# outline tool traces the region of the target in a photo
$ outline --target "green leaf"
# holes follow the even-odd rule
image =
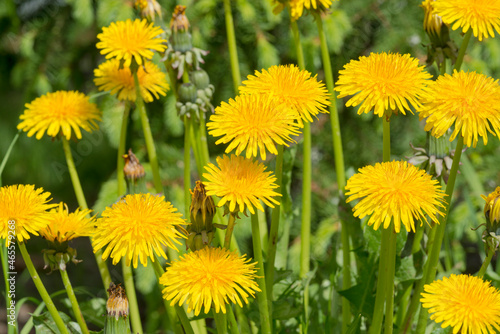
[[[102,213],[106,207],[111,205],[117,201],[117,182],[116,177],[107,181],[102,185],[98,195],[98,198],[93,206],[93,210],[97,213]]]
[[[33,322],[35,326],[36,332],[38,334],[56,334],[60,333],[58,328],[49,312],[46,312],[38,316],[34,315],[33,318]],[[81,330],[79,326],[76,322],[71,321],[71,318],[67,315],[65,313],[59,312],[59,316],[60,315],[70,334],[82,334]]]
[[[99,106],[103,112],[101,126],[102,130],[107,135],[111,148],[118,149],[121,130],[121,127],[124,111],[128,106],[126,103],[120,102],[114,97],[109,95],[103,98],[103,102]]]

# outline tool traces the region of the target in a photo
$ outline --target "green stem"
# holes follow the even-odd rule
[[[69,299],[70,300],[75,317],[80,327],[82,333],[87,334],[89,333],[89,331],[81,311],[69,278],[68,274],[66,270],[59,270],[65,288]]]
[[[241,328],[241,333],[244,334],[251,334],[252,332],[250,328],[249,322],[247,317],[243,308],[238,305],[235,305],[235,308],[238,319],[238,322]]]
[[[227,332],[227,319],[225,314],[221,312],[216,313],[214,309],[212,309],[212,311],[215,323],[216,323],[216,329],[218,334],[226,334]]]
[[[387,230],[390,230],[390,235],[388,251],[387,258],[388,256],[387,267],[387,276],[385,277],[386,287],[386,304],[384,332],[386,334],[392,334],[393,330],[394,291],[395,264],[396,254],[396,245],[397,235],[390,226]]]
[[[486,272],[486,271],[488,267],[491,262],[492,258],[495,253],[496,252],[491,249],[487,249],[488,254],[487,255],[478,273],[477,274],[478,277],[482,278]]]
[[[121,260],[123,277],[125,288],[129,303],[131,325],[134,333],[142,334],[143,332],[142,326],[135,288],[132,267],[126,265],[126,261],[123,259]]]
[[[240,334],[239,328],[233,310],[232,305],[228,305],[227,308],[228,315],[230,326],[231,324],[230,329],[232,334]]]
[[[229,216],[226,232],[224,240],[224,248],[229,249],[230,249],[231,241],[231,239],[235,224],[236,214],[231,212]]]
[[[337,104],[336,94],[334,90],[334,83],[333,74],[328,46],[325,33],[323,27],[323,22],[319,11],[311,10],[316,21],[320,43],[326,85],[331,98],[331,103],[329,107],[331,128],[332,132],[334,156],[335,160],[335,167],[340,200],[343,200],[343,195],[346,182],[344,158],[341,134]],[[351,286],[351,262],[349,238],[347,223],[341,219],[341,235],[343,254],[343,290],[348,290]],[[342,333],[347,332],[351,319],[350,303],[346,298],[342,298]]]
[[[464,37],[455,63],[454,70],[460,71],[463,62],[464,56],[468,46],[470,39],[472,35],[472,29],[469,29],[467,33],[466,33]]]
[[[225,21],[227,33],[227,40],[229,49],[231,69],[232,73],[233,83],[235,95],[239,94],[238,93],[238,88],[241,82],[241,77],[240,73],[238,56],[237,51],[233,18],[231,8],[231,0],[224,0]]]
[[[277,249],[279,225],[280,219],[281,197],[278,198],[279,204],[276,204],[272,211],[272,215],[269,236],[267,254],[267,260],[265,273],[266,275],[266,283],[268,298],[268,300],[272,302],[273,298],[273,289],[275,269],[276,249]],[[283,195],[282,187],[283,171],[283,156],[284,148],[282,144],[277,146],[278,153],[276,157],[276,164],[275,168],[276,184],[281,194]],[[272,312],[271,317],[272,319]]]
[[[69,143],[63,136],[62,138],[63,148],[68,168],[77,200],[79,206],[83,209],[88,209],[88,205],[84,196],[83,191],[73,159]],[[107,290],[111,282],[110,274],[106,262],[102,260],[102,250],[100,250],[95,252],[95,258],[98,266],[105,291]]]
[[[184,309],[177,304],[173,308],[170,304],[166,299],[163,299],[164,305],[166,309],[169,319],[171,323],[174,327],[174,332],[177,334],[183,334],[182,328],[176,327],[177,317],[178,316],[180,320],[186,334],[194,334],[194,331],[186,314]],[[156,274],[158,281],[165,272],[160,263],[158,256],[154,255],[155,259],[151,261]],[[160,291],[164,288],[159,285]]]
[[[5,287],[5,297],[7,314],[11,313],[7,310],[12,307],[16,308],[15,307],[15,302],[14,304],[11,297],[11,293],[7,293],[10,291],[9,287],[10,285],[8,280],[10,275],[9,273],[10,271],[8,268],[8,249],[3,239],[1,239],[0,252],[0,258],[2,262],[2,269]],[[15,332],[16,326],[8,325],[8,334],[14,334]],[[15,251],[15,244],[11,242],[10,249]],[[17,325],[17,317],[15,322]]]
[[[463,138],[461,135],[458,139],[456,147],[452,166],[446,189],[445,215],[440,217],[440,224],[434,227],[436,228],[435,237],[430,250],[427,261],[424,267],[423,278],[422,276],[423,283],[419,285],[419,289],[414,292],[419,295],[422,293],[424,284],[430,284],[435,278],[441,248],[444,234],[445,233],[447,220],[449,213],[452,196],[454,189],[456,178],[463,146]],[[425,330],[427,322],[428,313],[421,311],[417,327],[417,333],[425,333]]]
[[[311,237],[311,168],[312,170],[311,161],[311,132],[310,123],[304,123],[303,134],[304,141],[303,144],[303,159],[302,202],[301,236],[300,274],[303,279],[310,270],[310,251],[311,247],[310,243]],[[307,296],[305,296],[306,300]]]
[[[190,134],[193,151],[193,155],[194,154],[197,171],[201,179],[203,172],[204,165],[203,164],[204,159],[203,159],[200,146],[201,143],[199,139],[199,135],[198,131],[199,131],[195,125],[193,121],[192,120],[191,125]]]
[[[390,119],[389,121],[385,115],[381,118],[383,118],[383,162],[389,162],[390,160],[391,151],[390,146]]]
[[[184,116],[184,126],[185,130],[184,137],[184,194],[185,212],[185,216],[189,218],[189,211],[191,198],[190,194],[191,184],[191,172],[190,174],[191,166],[190,162],[191,142],[191,122],[190,117]]]
[[[271,320],[269,316],[269,312],[268,299],[267,295],[266,286],[265,275],[263,265],[264,264],[263,259],[261,243],[259,222],[257,214],[251,214],[252,232],[252,237],[254,254],[254,258],[258,264],[260,268],[257,268],[257,283],[261,291],[257,293],[257,298],[259,309],[261,324],[261,333],[266,334],[272,333],[271,328]]]
[[[134,71],[134,79],[136,90],[136,107],[139,111],[145,140],[153,176],[153,180],[156,193],[163,193],[163,188],[159,171],[158,159],[154,142],[146,109],[140,90],[140,87],[137,75],[137,71]]]
[[[126,193],[126,183],[124,177],[124,160],[123,155],[125,154],[125,150],[128,121],[130,112],[130,107],[126,103],[124,112],[122,117],[122,121],[120,133],[119,145],[117,159],[117,195],[118,199]]]
[[[67,329],[52,300],[44,286],[32,262],[28,252],[24,243],[18,241],[18,246],[20,250],[26,266],[35,285],[42,299],[45,303],[49,312],[51,315],[57,327],[62,334],[69,334]]]
[[[17,134],[14,137],[0,165],[0,188],[2,185],[2,177],[3,171],[9,158],[13,148],[18,139],[21,132],[21,130],[18,130]],[[10,327],[12,327],[11,325],[9,328],[9,332],[10,331]]]
[[[294,41],[296,51],[297,61],[298,67],[302,70],[306,69],[305,68],[305,62],[304,55],[301,43],[300,33],[297,22],[292,20],[290,24]]]

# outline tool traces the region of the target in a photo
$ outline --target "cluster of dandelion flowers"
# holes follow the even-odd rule
[[[474,35],[482,42],[482,38],[495,37],[494,30],[500,33],[500,1],[496,0],[436,0],[433,4],[434,9],[436,14],[442,17],[443,21],[447,24],[453,24],[451,29],[455,30],[461,27],[464,34],[471,28]]]
[[[113,95],[117,94],[117,98],[122,101],[126,100],[134,102],[136,99],[136,89],[133,75],[129,67],[120,68],[120,61],[117,59],[111,59],[101,64],[98,68],[94,70],[94,82],[100,91],[109,91]],[[154,98],[159,99],[159,95],[165,96],[166,92],[169,88],[165,75],[156,64],[146,60],[143,65],[138,67],[137,74],[141,95],[145,102],[152,102]]]
[[[410,105],[416,108],[420,106],[419,98],[425,91],[431,75],[424,70],[424,66],[419,66],[419,61],[408,54],[403,55],[390,53],[372,53],[367,57],[363,56],[344,65],[344,69],[339,71],[340,75],[335,88],[339,93],[338,98],[352,96],[346,103],[347,107],[360,105],[358,114],[367,113],[373,110],[375,114],[380,117],[384,116],[386,110],[391,110],[405,114],[407,109],[411,112]]]
[[[75,91],[57,91],[42,96],[25,105],[26,109],[20,117],[22,121],[17,128],[27,133],[28,137],[33,136],[36,132],[36,138],[40,140],[45,133],[49,136],[56,137],[60,132],[68,141],[71,137],[73,132],[78,139],[82,139],[81,128],[89,132],[98,129],[97,121],[101,121],[101,113],[94,103],[89,102],[89,97],[82,93]]]
[[[424,286],[424,290],[421,301],[424,308],[429,308],[428,312],[432,314],[431,319],[438,323],[443,322],[440,327],[444,328],[449,326],[453,326],[453,333],[498,333],[500,330],[500,292],[495,288],[491,286],[489,282],[483,281],[481,278],[467,275],[456,275],[452,274],[449,278],[445,277],[441,280],[434,281],[430,284]]]
[[[5,239],[7,247],[10,245],[12,233],[14,230],[16,239],[21,242],[30,238],[30,234],[37,235],[50,221],[50,215],[47,211],[57,205],[55,204],[48,204],[50,195],[50,192],[44,192],[43,188],[37,188],[36,190],[34,185],[24,185],[19,185],[5,186],[0,188],[0,238]]]
[[[446,74],[440,77],[431,85],[429,91],[421,98],[422,105],[418,110],[420,119],[426,119],[425,131],[431,130],[431,134],[436,137],[442,136],[454,125],[454,130],[450,138],[452,142],[459,133],[464,137],[464,145],[476,147],[478,140],[478,136],[482,136],[484,144],[487,144],[487,132],[500,136],[500,88],[498,81],[481,74],[473,72],[454,71],[453,75]]]
[[[204,168],[208,171],[202,175],[207,181],[204,183],[208,196],[215,195],[221,198],[217,205],[220,207],[228,203],[230,213],[238,210],[244,214],[246,207],[253,214],[255,214],[254,205],[258,210],[265,211],[260,202],[261,199],[266,205],[274,208],[274,205],[279,205],[279,202],[272,197],[281,195],[273,190],[279,187],[275,184],[276,178],[271,172],[266,172],[266,166],[259,162],[255,162],[240,156],[231,155],[231,157],[224,155],[223,158],[219,157],[216,159],[218,167],[210,163]]]
[[[400,233],[401,222],[408,231],[415,231],[414,219],[425,220],[426,213],[435,223],[439,223],[436,215],[444,215],[440,208],[444,207],[444,193],[436,180],[432,180],[430,175],[424,171],[406,162],[398,161],[378,163],[374,166],[367,166],[362,168],[347,181],[346,189],[347,203],[357,199],[361,200],[353,207],[354,217],[362,218],[371,214],[367,224],[377,230],[381,224],[387,230],[393,220],[395,232]]]
[[[98,49],[102,49],[100,53],[105,55],[106,59],[115,58],[119,60],[124,59],[124,67],[129,67],[133,58],[138,65],[142,65],[143,59],[152,59],[155,50],[162,53],[167,47],[165,39],[159,38],[163,31],[160,27],[156,27],[145,19],[132,21],[130,19],[126,21],[120,21],[111,23],[109,27],[103,27],[103,32],[96,36],[101,41],[96,44]]]
[[[67,206],[62,201],[57,208],[53,209],[49,212],[49,224],[40,231],[40,235],[49,241],[62,243],[78,237],[91,237],[95,230],[95,221],[93,217],[90,217],[91,210],[87,209],[82,210],[78,209],[74,212],[70,213]]]
[[[241,95],[229,100],[229,103],[222,102],[221,106],[216,108],[207,125],[208,133],[215,137],[223,136],[215,142],[218,144],[223,144],[230,143],[226,150],[226,154],[236,148],[236,155],[240,155],[242,151],[246,149],[246,158],[255,157],[260,153],[262,159],[266,160],[266,150],[273,154],[278,154],[275,144],[288,146],[287,142],[294,142],[289,136],[299,134],[298,126],[295,121],[298,116],[297,112],[274,99],[270,96],[265,94],[252,94],[250,95]]]
[[[301,117],[297,120],[301,126],[303,121],[310,122],[314,121],[311,116],[315,116],[319,113],[327,113],[327,108],[330,104],[328,91],[323,83],[318,81],[316,76],[311,77],[311,73],[305,70],[300,70],[297,66],[293,65],[285,65],[273,66],[268,69],[261,72],[256,71],[254,76],[249,75],[247,80],[243,81],[243,86],[240,86],[239,90],[241,94],[266,94],[289,107],[294,108]]]
[[[487,196],[481,195],[481,196],[486,202],[484,209],[484,213],[491,223],[496,225],[496,224],[500,223],[500,187],[497,187],[494,191]]]
[[[135,269],[139,261],[146,267],[148,256],[154,262],[153,250],[158,256],[167,257],[162,246],[170,247],[177,250],[176,244],[181,244],[177,239],[186,237],[187,231],[181,226],[187,223],[180,217],[182,216],[170,203],[164,201],[164,196],[156,196],[148,193],[128,195],[123,199],[104,210],[101,218],[97,220],[97,227],[93,237],[93,244],[94,252],[106,247],[102,256],[103,261],[111,257],[115,266],[124,256],[128,267],[132,262]]]
[[[165,287],[162,292],[164,299],[171,300],[171,306],[177,303],[180,307],[185,301],[188,306],[188,312],[193,311],[195,316],[199,315],[202,309],[206,315],[214,305],[216,314],[221,311],[226,314],[226,304],[230,301],[243,307],[242,299],[247,305],[249,296],[254,297],[255,292],[261,291],[255,281],[256,275],[255,263],[250,263],[250,260],[224,248],[215,248],[207,247],[201,250],[184,254],[179,260],[173,261],[159,280]]]

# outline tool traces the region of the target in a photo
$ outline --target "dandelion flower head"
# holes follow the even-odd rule
[[[421,295],[422,307],[429,309],[428,312],[432,314],[430,318],[438,323],[442,322],[441,327],[445,328],[449,326],[453,327],[453,333],[498,333],[500,330],[500,292],[489,283],[478,277],[466,275],[456,275],[452,274],[449,278],[445,277],[441,280],[437,280],[429,284],[424,286],[424,291]]]
[[[278,154],[276,145],[284,145],[288,146],[287,142],[295,142],[290,136],[299,134],[298,125],[294,122],[298,116],[297,112],[269,96],[263,94],[239,95],[234,100],[230,98],[229,103],[222,102],[221,106],[217,107],[214,114],[210,117],[210,122],[206,123],[209,134],[215,137],[223,136],[215,142],[218,144],[223,144],[230,143],[226,150],[226,154],[236,148],[236,155],[240,155],[242,151],[246,149],[246,158],[255,157],[260,153],[261,158],[265,160],[267,151],[272,154]]]
[[[431,75],[424,70],[424,66],[419,66],[419,61],[408,54],[403,55],[390,53],[371,53],[369,57],[363,56],[358,60],[353,60],[344,66],[343,70],[339,71],[340,75],[335,88],[339,93],[338,98],[353,95],[346,103],[346,107],[361,105],[357,114],[368,113],[373,110],[375,114],[380,117],[384,116],[385,112],[391,110],[405,114],[407,109],[411,112],[410,105],[416,108],[420,106],[419,98],[425,90]]]
[[[94,82],[100,91],[110,91],[111,94],[117,94],[117,98],[122,101],[126,100],[134,102],[136,99],[136,89],[133,75],[129,67],[120,68],[120,61],[117,59],[111,59],[101,64],[94,72],[95,77]],[[137,74],[141,95],[145,102],[152,102],[154,98],[159,99],[159,95],[165,96],[166,92],[169,88],[165,75],[156,64],[146,60],[143,65],[138,67]]]
[[[133,58],[138,65],[142,65],[143,59],[152,59],[154,54],[153,50],[162,52],[167,48],[165,39],[158,38],[163,32],[162,28],[153,26],[153,23],[149,23],[146,19],[132,21],[130,20],[124,21],[112,22],[109,27],[103,27],[103,32],[96,36],[101,41],[96,44],[98,49],[102,49],[100,53],[106,55],[106,59],[115,58],[119,60],[124,59],[124,67],[130,67]]]
[[[154,261],[153,250],[158,256],[167,257],[162,247],[166,246],[177,250],[176,244],[182,244],[176,239],[185,238],[187,233],[182,225],[187,224],[170,202],[164,202],[164,196],[156,196],[148,193],[128,195],[123,199],[104,210],[101,218],[97,220],[97,228],[93,238],[93,247],[95,252],[106,246],[102,257],[104,261],[110,256],[113,260],[113,265],[117,264],[124,256],[128,267],[132,261],[135,269],[139,259],[142,265],[147,266],[147,257]]]
[[[484,75],[473,72],[454,71],[453,75],[446,74],[440,77],[431,85],[429,90],[422,98],[422,105],[418,111],[420,119],[426,119],[425,131],[431,130],[431,134],[436,137],[443,136],[454,124],[454,130],[450,138],[452,142],[458,134],[464,137],[464,145],[476,147],[478,140],[478,136],[482,136],[485,146],[488,140],[487,136],[488,132],[500,137],[500,88],[498,81]]]
[[[292,20],[296,20],[300,18],[303,14],[304,8],[308,9],[308,10],[312,8],[314,9],[321,8],[321,6],[326,9],[330,7],[332,4],[332,0],[290,0],[290,8]]]
[[[376,231],[383,223],[383,228],[387,229],[393,220],[395,232],[399,234],[402,222],[407,231],[415,231],[414,219],[425,221],[426,213],[435,223],[439,223],[436,215],[443,215],[442,209],[445,195],[437,180],[432,180],[430,175],[423,170],[405,162],[397,161],[392,162],[378,163],[374,166],[367,166],[362,168],[347,181],[346,189],[347,203],[357,199],[361,199],[353,208],[355,217],[363,218],[369,214],[368,226],[372,225]]]
[[[33,136],[36,132],[36,138],[40,140],[45,133],[49,136],[56,137],[60,132],[68,141],[71,137],[73,132],[78,139],[82,139],[81,128],[89,132],[98,129],[97,121],[101,121],[101,113],[94,103],[89,102],[89,97],[82,93],[75,91],[57,91],[44,95],[25,105],[26,109],[20,117],[22,122],[18,124],[17,128],[27,133],[28,137]]]
[[[271,66],[268,70],[262,70],[262,72],[255,71],[255,75],[249,75],[247,80],[243,81],[243,86],[240,86],[239,90],[241,94],[265,94],[278,101],[283,103],[288,107],[295,109],[301,117],[296,120],[302,127],[302,121],[310,122],[314,121],[310,115],[315,116],[319,113],[327,113],[327,108],[330,104],[328,91],[323,83],[318,81],[316,76],[311,77],[311,73],[305,70],[301,70],[296,66],[292,64],[288,65]]]
[[[240,257],[235,253],[223,248],[213,248],[208,247],[204,249],[188,253],[173,261],[159,280],[165,287],[162,292],[164,300],[172,300],[171,305],[178,303],[180,307],[185,301],[188,306],[188,312],[193,311],[196,317],[203,310],[206,315],[214,305],[216,314],[221,311],[226,314],[226,304],[230,301],[243,307],[242,299],[247,305],[249,296],[254,297],[255,293],[261,291],[255,281],[256,275],[255,263],[251,263],[245,256]]]
[[[61,201],[56,209],[52,209],[50,212],[50,221],[48,225],[40,231],[40,235],[46,239],[53,242],[55,241],[62,243],[78,237],[91,237],[95,229],[94,225],[95,221],[93,217],[90,217],[91,210],[87,209],[79,210],[78,208],[75,212],[69,213],[68,207]]]
[[[30,238],[30,234],[37,235],[50,221],[50,215],[47,211],[57,205],[55,204],[48,204],[50,195],[50,192],[44,192],[43,188],[37,188],[36,190],[34,185],[21,185],[4,186],[0,188],[0,238],[5,239],[7,247],[14,241],[11,237],[14,230],[16,239],[21,242]]]
[[[437,0],[433,3],[434,9],[436,14],[442,17],[443,22],[452,25],[453,31],[461,27],[464,34],[472,29],[473,35],[481,41],[483,38],[494,37],[495,35],[494,31],[500,34],[500,0]]]
[[[279,187],[275,184],[276,178],[271,172],[266,172],[266,167],[264,164],[247,159],[241,156],[230,155],[232,157],[225,156],[216,158],[218,166],[209,163],[205,168],[207,172],[202,175],[207,180],[204,184],[207,191],[207,196],[215,195],[221,198],[217,205],[220,207],[228,203],[230,212],[235,212],[238,205],[238,211],[244,213],[247,207],[252,214],[255,214],[254,205],[258,210],[265,211],[260,202],[261,199],[266,205],[273,207],[280,204],[273,197],[282,195],[273,190]]]

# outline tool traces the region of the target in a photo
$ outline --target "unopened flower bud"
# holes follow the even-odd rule
[[[197,181],[194,191],[192,193],[192,200],[189,211],[190,211],[190,217],[191,223],[188,227],[189,236],[187,242],[187,246],[193,251],[201,249],[210,244],[214,236],[214,232],[213,219],[215,215],[216,209],[214,202],[211,196],[207,196],[205,188],[201,181]]]
[[[184,52],[188,51],[192,49],[191,35],[189,32],[189,22],[185,14],[186,6],[177,5],[174,10],[170,23],[170,27],[172,34],[170,38],[170,42],[172,46],[175,51]]]
[[[115,285],[112,281],[108,290],[109,296],[106,306],[107,314],[105,326],[104,331],[105,334],[127,334],[131,333],[129,321],[128,317],[129,311],[129,305],[128,300],[126,296],[125,289],[119,284]]]
[[[487,196],[481,195],[481,196],[486,202],[484,209],[484,213],[486,218],[487,224],[487,231],[490,232],[496,233],[500,226],[500,187],[497,187],[494,191]]]

